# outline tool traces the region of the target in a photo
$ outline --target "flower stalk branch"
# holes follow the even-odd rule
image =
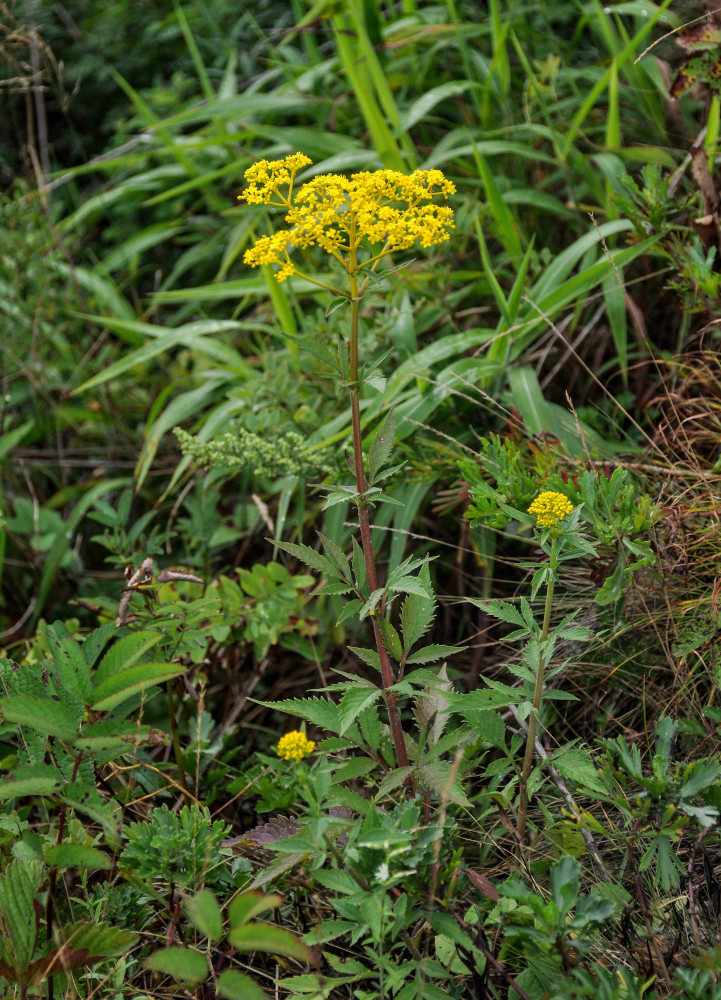
[[[519,802],[517,836],[522,845],[525,835],[528,805],[528,780],[532,769],[539,712],[542,698],[546,663],[549,656],[548,647],[551,616],[556,576],[560,553],[560,541],[563,535],[561,524],[573,511],[573,506],[565,495],[551,491],[544,491],[533,501],[527,512],[536,516],[536,526],[549,533],[551,543],[548,551],[549,561],[545,571],[546,595],[543,620],[538,641],[538,655],[531,715],[529,720],[524,758],[519,787]]]
[[[549,565],[551,574],[547,586],[543,621],[539,644],[539,653],[536,673],[532,712],[529,719],[525,752],[520,781],[518,823],[518,839],[522,844],[525,832],[528,803],[528,795],[527,786],[532,767],[539,712],[543,691],[546,655],[546,645],[549,633],[551,613],[554,592],[557,555],[557,538],[553,537]]]

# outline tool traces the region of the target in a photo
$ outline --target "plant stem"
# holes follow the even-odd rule
[[[539,645],[539,655],[535,683],[533,702],[533,709],[529,718],[524,760],[520,781],[517,837],[522,844],[525,834],[528,800],[527,784],[532,767],[539,709],[542,697],[545,666],[545,646],[549,631],[554,588],[557,557],[557,538],[553,537],[551,543],[551,551],[549,559],[550,576],[547,587],[543,621]]]
[[[349,373],[354,465],[358,503],[358,511],[362,548],[370,594],[377,589],[377,575],[371,533],[368,505],[365,495],[367,487],[363,462],[359,393],[358,329],[360,301],[353,234],[351,234],[351,250],[349,262],[349,274],[351,301],[351,317],[349,355]],[[396,694],[389,690],[396,681],[388,654],[383,644],[376,618],[372,612],[374,639],[379,658],[384,698],[388,713],[390,730],[395,750],[397,766],[408,767],[409,763]]]
[[[167,685],[168,715],[174,754],[179,774],[179,782],[184,791],[188,791],[186,774],[183,762],[178,730],[175,715],[175,708],[172,687],[172,681],[168,680]]]
[[[54,902],[57,883],[57,867],[52,867],[49,877],[45,917],[48,947],[53,943]],[[67,814],[67,804],[63,803],[60,808],[56,841],[57,846],[61,845],[64,834]],[[70,781],[70,785],[75,782],[84,750],[80,750],[75,758]],[[48,976],[48,1000],[54,1000],[54,981],[53,976]]]

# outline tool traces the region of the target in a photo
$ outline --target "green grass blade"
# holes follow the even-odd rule
[[[405,161],[400,149],[387,125],[382,111],[373,97],[372,86],[367,66],[360,60],[360,54],[350,39],[355,35],[346,14],[340,13],[333,16],[332,23],[341,66],[348,79],[370,134],[377,154],[386,167],[402,171],[406,169]]]
[[[207,101],[212,101],[216,96],[196,42],[182,8],[178,0],[173,0],[173,7],[196,71],[203,95]]]

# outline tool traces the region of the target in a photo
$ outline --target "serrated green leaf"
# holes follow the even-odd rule
[[[361,731],[366,745],[372,752],[376,752],[380,748],[382,733],[377,707],[374,706],[360,713],[358,719]]]
[[[363,602],[357,599],[347,601],[336,623],[339,625],[358,614],[359,614],[363,607]]]
[[[346,503],[354,497],[354,491],[350,489],[339,489],[341,490],[332,491],[327,494],[321,509],[324,511],[330,509],[335,506]]]
[[[698,794],[702,790],[715,783],[721,770],[721,766],[717,762],[711,761],[696,761],[690,765],[685,774],[685,779],[679,791],[680,796],[684,798]]]
[[[429,745],[434,746],[438,741],[442,734],[449,715],[447,694],[452,690],[452,685],[447,676],[446,666],[443,666],[434,682],[429,682],[415,701],[414,714],[420,730],[426,733],[426,738]]]
[[[89,669],[94,666],[98,657],[103,650],[113,634],[117,631],[117,627],[113,622],[109,622],[95,629],[90,633],[86,637],[82,647],[83,656]]]
[[[192,922],[199,931],[212,942],[220,941],[223,934],[223,921],[221,909],[214,895],[210,890],[202,889],[193,896],[186,899],[185,905]]]
[[[464,808],[471,808],[471,803],[465,794],[457,778],[454,778],[455,768],[452,763],[443,761],[436,761],[430,764],[421,765],[418,770],[419,777],[424,784],[440,796]]]
[[[196,951],[177,946],[173,946],[156,952],[147,958],[145,962],[146,967],[169,975],[185,984],[193,986],[197,985],[208,977],[209,971],[205,956]]]
[[[349,650],[357,655],[364,662],[380,673],[380,659],[377,650],[362,647],[348,646]]]
[[[362,620],[368,617],[380,603],[384,596],[385,592],[384,588],[379,587],[372,592],[360,611],[359,615]]]
[[[507,602],[499,600],[485,600],[469,598],[469,602],[480,608],[492,617],[505,622],[519,626],[526,630],[526,624],[519,610]]]
[[[414,594],[409,594],[403,603],[401,610],[400,621],[404,652],[407,654],[415,643],[428,631],[434,619],[436,610],[436,602],[434,596]]]
[[[122,828],[120,807],[114,803],[112,799],[106,800],[100,795],[95,786],[76,782],[64,786],[59,795],[60,800],[99,823],[104,829],[108,838],[115,842],[118,837],[118,831]]]
[[[282,897],[278,894],[265,894],[261,892],[247,891],[236,897],[230,905],[229,910],[229,920],[232,928],[236,928],[246,923],[259,914],[271,909],[277,909],[282,903]]]
[[[400,593],[415,594],[426,598],[430,596],[427,589],[417,577],[407,576],[401,576],[387,583],[386,588],[389,592]]]
[[[133,665],[151,648],[163,637],[159,631],[144,630],[126,635],[117,640],[102,658],[98,666],[93,679],[93,683],[95,690],[116,673]]]
[[[93,694],[94,701],[91,708],[96,711],[110,711],[135,694],[149,687],[174,678],[185,672],[186,666],[168,663],[140,663],[118,672],[109,677],[97,686]]]
[[[78,728],[72,715],[60,704],[47,697],[43,698],[21,695],[15,695],[10,698],[0,699],[0,714],[8,722],[29,727],[39,732],[67,742],[72,742],[78,734]]]
[[[406,660],[406,665],[412,665],[433,662],[446,657],[455,655],[463,651],[464,647],[449,646],[440,644],[432,644],[423,647],[410,655]]]
[[[566,750],[561,750],[552,756],[551,761],[562,776],[576,784],[593,792],[605,794],[608,790],[601,776],[595,767],[589,754],[583,749],[577,747]]]
[[[373,436],[368,453],[368,463],[370,482],[374,482],[378,473],[383,469],[387,462],[392,450],[395,434],[395,421],[394,412],[391,408]]]
[[[292,699],[274,702],[258,702],[266,707],[280,711],[306,720],[321,728],[338,735],[340,724],[337,705],[327,699],[313,697],[306,699]]]
[[[275,543],[277,547],[287,552],[305,564],[317,570],[330,579],[338,579],[339,575],[331,560],[322,555],[308,545],[276,541]]]
[[[351,574],[349,562],[345,555],[338,545],[330,538],[318,530],[317,533],[327,557],[332,562],[341,578],[345,582],[350,584],[351,580]]]
[[[110,926],[103,922],[94,922],[90,923],[76,923],[63,926],[58,933],[62,942],[67,945],[71,945],[73,949],[87,949],[89,955],[85,962],[87,964],[98,961],[102,958],[120,954],[127,954],[132,945],[138,940],[138,935],[131,931]]]
[[[232,946],[245,953],[256,951],[260,951],[276,955],[281,955],[309,963],[313,961],[313,954],[310,948],[295,935],[286,930],[267,924],[254,922],[231,929],[228,938]]]
[[[47,865],[61,869],[74,868],[79,868],[87,870],[94,869],[110,869],[112,865],[111,859],[102,851],[92,846],[72,843],[62,843],[51,847],[44,853],[44,859]]]
[[[454,711],[467,720],[474,734],[499,748],[505,748],[506,742],[506,728],[504,722],[497,712],[485,708],[481,709],[468,708],[467,710],[458,707],[458,702],[454,706]],[[461,700],[467,696],[460,695]]]
[[[454,918],[449,914],[436,911],[431,915],[431,923],[434,930],[438,933],[442,933],[451,940],[460,945],[471,955],[478,952],[469,934],[461,928]]]
[[[32,957],[33,948],[37,932],[34,899],[42,881],[42,863],[35,860],[26,860],[14,859],[6,868],[0,879],[0,914],[11,943],[13,960],[16,969],[21,970],[28,964]]]
[[[326,595],[341,596],[352,592],[353,588],[351,584],[342,582],[336,582],[323,585],[318,589],[317,593]],[[358,601],[359,607],[362,606],[362,602]]]
[[[354,536],[352,542],[352,564],[354,577],[357,590],[362,594],[367,593],[367,573],[365,561],[362,549]]]
[[[56,674],[62,686],[71,692],[85,704],[89,703],[91,691],[89,669],[80,647],[69,633],[65,625],[61,622],[47,627],[47,636],[53,652],[55,668],[50,674]]]
[[[594,638],[594,632],[585,626],[579,625],[574,625],[564,628],[560,628],[556,630],[557,637],[571,641],[585,642]]]
[[[394,626],[382,615],[378,614],[375,617],[384,647],[387,653],[398,662],[402,660],[403,652],[400,638]]]
[[[333,785],[351,782],[372,772],[378,765],[375,761],[367,757],[358,756],[351,758],[340,764],[334,772],[331,784]]]
[[[380,800],[386,795],[393,791],[401,785],[404,784],[411,775],[414,770],[410,767],[400,767],[390,771],[385,775],[378,788],[376,799]]]
[[[6,801],[15,797],[41,796],[58,794],[64,787],[65,783],[59,771],[55,770],[56,776],[34,776],[9,780],[0,782],[0,801]]]
[[[377,688],[370,689],[359,687],[353,687],[344,694],[338,707],[338,712],[341,725],[339,735],[345,734],[357,719],[361,712],[375,703],[382,696],[382,691]]]
[[[233,969],[224,969],[217,978],[217,992],[227,1000],[268,1000],[268,994],[250,977]]]
[[[165,735],[147,725],[139,725],[134,722],[120,722],[113,720],[103,720],[99,722],[87,724],[83,727],[80,735],[75,741],[76,748],[86,750],[93,754],[106,753],[119,750],[130,751],[135,747],[144,743],[152,735],[154,740],[159,740]]]

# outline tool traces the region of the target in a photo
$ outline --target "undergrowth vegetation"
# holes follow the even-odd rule
[[[0,983],[3,997],[385,1000],[628,1000],[721,998],[721,658],[718,637],[721,591],[718,144],[721,115],[717,62],[721,28],[701,5],[639,2],[368,2],[148,3],[0,4],[0,316]]]

